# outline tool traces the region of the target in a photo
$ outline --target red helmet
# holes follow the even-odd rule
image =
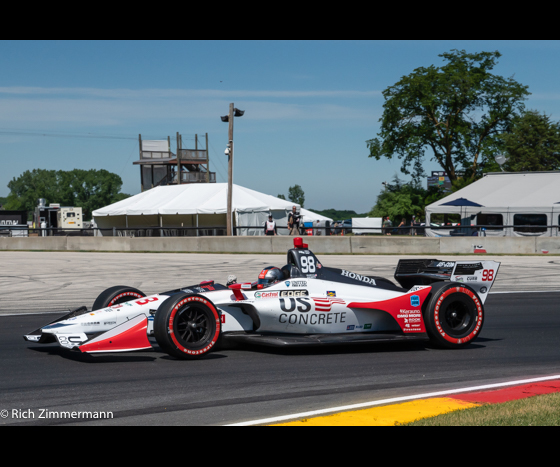
[[[280,281],[284,279],[284,275],[282,271],[277,267],[269,266],[261,271],[259,275],[258,281],[258,285],[265,287],[269,286]]]

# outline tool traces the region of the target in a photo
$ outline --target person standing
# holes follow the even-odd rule
[[[264,229],[265,235],[270,236],[276,236],[277,234],[277,228],[276,223],[273,219],[273,218],[272,214],[270,214],[267,221],[265,223]]]
[[[392,227],[392,223],[388,215],[385,219],[385,220],[383,223],[383,228],[385,235],[391,235],[391,231],[390,230]]]
[[[290,235],[299,235],[300,233],[299,227],[300,227],[301,216],[297,211],[297,207],[293,206],[292,210],[289,215],[288,218],[288,226],[290,231]]]

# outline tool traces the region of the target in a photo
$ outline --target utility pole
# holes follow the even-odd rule
[[[210,179],[209,162],[208,140],[208,133],[206,133],[206,161],[207,167],[206,178],[206,182],[209,183],[210,183]]]
[[[226,234],[229,236],[233,235],[232,208],[233,173],[233,155],[234,151],[233,136],[233,123],[234,117],[240,117],[244,115],[244,111],[234,108],[234,104],[231,102],[229,109],[229,114],[221,117],[222,122],[229,122],[228,141],[227,147],[225,153],[228,157],[228,188],[227,211],[227,223],[226,225],[227,229]]]
[[[179,133],[178,131],[176,135],[177,139],[177,184],[180,185],[181,183],[181,155],[180,157],[181,142]]]
[[[232,221],[232,201],[233,179],[233,133],[234,111],[234,105],[235,104],[231,103],[229,109],[229,120],[228,143],[229,150],[228,161],[228,187],[227,210],[227,236],[233,236]]]

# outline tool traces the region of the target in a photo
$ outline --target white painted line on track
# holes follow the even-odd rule
[[[454,394],[493,389],[546,381],[560,379],[560,374],[552,376],[513,381],[502,383],[491,384],[450,390],[399,397],[363,403],[324,409],[263,419],[231,424],[224,426],[244,426],[265,425],[285,421],[313,417],[326,414],[357,410],[360,409],[375,406],[386,405],[420,399],[424,399]]]

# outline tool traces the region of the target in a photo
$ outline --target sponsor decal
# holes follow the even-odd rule
[[[341,275],[345,277],[348,277],[352,279],[356,280],[372,285],[376,285],[376,283],[374,279],[354,273],[344,270],[342,270]]]
[[[309,294],[307,290],[282,290],[284,291],[280,291],[280,297],[291,297],[308,296]]]
[[[307,287],[307,281],[299,280],[300,281],[295,280],[294,281],[288,282],[288,284],[286,285],[293,287]],[[291,285],[288,285],[289,284]]]
[[[330,297],[336,297],[336,291],[327,291],[327,296]]]
[[[464,280],[462,276],[456,276],[455,279],[456,282],[464,282]]]
[[[299,297],[297,298],[290,298],[288,299],[280,298],[280,306],[282,311],[289,312],[295,311],[297,305],[297,311],[305,313],[311,310],[311,305],[308,298],[303,298]]]
[[[311,298],[306,297],[298,297],[294,298],[279,298],[281,310],[285,312],[279,315],[279,323],[283,324],[316,325],[327,325],[345,323],[346,319],[346,312],[326,313],[313,313]],[[317,307],[315,311],[321,311]],[[328,310],[321,310],[324,311],[330,311],[330,307]]]
[[[88,322],[84,323],[81,323],[82,326],[89,326],[100,325],[100,322]]]
[[[115,321],[107,321],[109,322],[105,322],[102,324],[107,325],[116,325],[117,322]]]
[[[344,300],[337,298],[326,297],[328,298],[313,298],[314,304],[315,302],[315,307],[316,311],[326,312],[330,312],[334,304],[339,304],[344,305],[346,304]]]
[[[417,295],[414,295],[410,296],[410,302],[412,307],[419,307],[420,305],[420,297]]]
[[[279,297],[279,293],[277,292],[256,292],[255,294],[255,298],[258,299],[266,299],[277,298]]]
[[[455,264],[455,262],[439,262],[436,266],[436,267],[441,268],[452,268]]]
[[[348,326],[347,327],[347,331],[352,331],[356,328],[355,327],[354,325],[350,325]]]
[[[290,281],[286,281],[285,284],[288,288],[290,285]]]
[[[365,324],[364,326],[364,330],[368,330],[372,329],[372,324]]]
[[[278,321],[282,324],[315,325],[326,325],[337,324],[346,322],[346,312],[340,313],[318,314],[313,313],[289,314],[281,314]]]

